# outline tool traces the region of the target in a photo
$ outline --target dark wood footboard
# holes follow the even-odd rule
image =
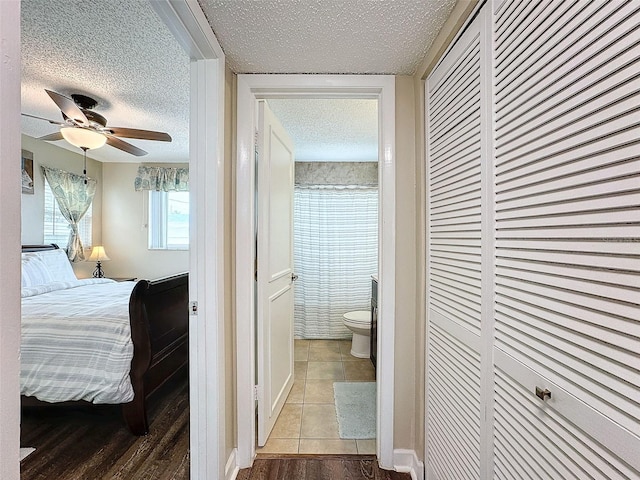
[[[130,402],[122,405],[123,416],[131,432],[138,436],[148,434],[147,399],[165,383],[177,374],[187,370],[189,354],[188,333],[189,328],[188,299],[188,272],[153,281],[140,280],[134,287],[129,300],[129,309],[132,339],[134,350],[130,373],[135,398]],[[22,406],[43,406],[81,404],[91,405],[85,401],[63,402],[55,404],[40,401],[32,397],[22,396]],[[48,245],[23,245],[22,252],[30,252],[58,249],[56,244]]]
[[[153,281],[142,280],[137,283],[132,292],[129,306],[134,354],[132,362],[130,376],[134,392],[134,400],[123,405],[123,415],[130,430],[137,435],[144,435],[148,433],[148,423],[146,407],[147,398],[151,395],[176,373],[182,370],[188,363],[189,350],[188,345],[188,273]]]

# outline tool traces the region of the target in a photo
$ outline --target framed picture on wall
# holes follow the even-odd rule
[[[33,163],[33,153],[22,149],[21,154],[22,180],[22,193],[29,194],[34,194],[34,186]]]

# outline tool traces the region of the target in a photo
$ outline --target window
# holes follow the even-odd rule
[[[70,225],[61,213],[56,199],[47,181],[45,179],[44,186],[44,243],[55,243],[62,248],[67,249],[70,231]],[[92,246],[92,203],[78,225],[80,237],[84,248],[89,248]]]
[[[189,192],[173,191],[165,192],[149,191],[149,249],[188,250],[189,246]]]

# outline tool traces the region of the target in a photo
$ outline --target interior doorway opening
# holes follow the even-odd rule
[[[378,147],[380,203],[379,210],[379,292],[378,301],[381,320],[378,327],[380,341],[377,348],[378,365],[377,374],[378,388],[376,394],[376,421],[377,425],[375,450],[382,468],[393,468],[393,372],[395,281],[394,253],[395,249],[394,227],[395,222],[395,81],[393,76],[250,75],[238,75],[238,127],[236,251],[237,332],[238,466],[242,468],[250,466],[256,453],[256,428],[254,391],[259,391],[260,386],[254,387],[256,352],[243,346],[254,345],[256,340],[254,271],[255,215],[256,198],[254,189],[256,177],[255,160],[253,156],[257,122],[255,100],[277,98],[363,98],[378,100],[378,124],[379,136]]]
[[[272,329],[261,326],[261,319],[269,316],[261,311],[262,301],[257,304],[258,349],[255,366],[258,376],[258,404],[257,453],[318,454],[376,454],[375,363],[377,344],[371,334],[378,272],[378,99],[271,98],[258,101],[259,119],[269,119],[269,125],[258,124],[257,161],[257,247],[259,268],[272,269],[272,259],[263,259],[268,227],[262,219],[265,208],[292,224],[279,230],[292,230],[292,254],[294,275],[285,281],[294,291],[286,329],[293,338],[293,352],[290,340],[281,345],[282,337],[273,340],[281,346],[269,350],[268,332]],[[293,189],[284,197],[293,200],[292,213],[281,207],[272,212],[268,205],[274,202],[263,199],[260,189],[269,187],[278,171],[269,165],[278,150],[272,145],[291,142],[282,152],[293,151]],[[260,378],[267,366],[279,362],[272,356],[291,359],[283,364],[293,366],[292,385],[270,383],[270,377]],[[261,298],[263,271],[259,270],[257,276],[258,299]],[[286,371],[272,371],[272,375],[286,380]],[[272,179],[269,183],[262,181],[261,174]],[[279,244],[276,256],[283,251]],[[285,181],[280,186],[291,185]]]

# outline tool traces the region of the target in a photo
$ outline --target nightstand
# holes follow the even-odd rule
[[[135,281],[138,279],[135,277],[105,277],[118,282],[131,281]]]

